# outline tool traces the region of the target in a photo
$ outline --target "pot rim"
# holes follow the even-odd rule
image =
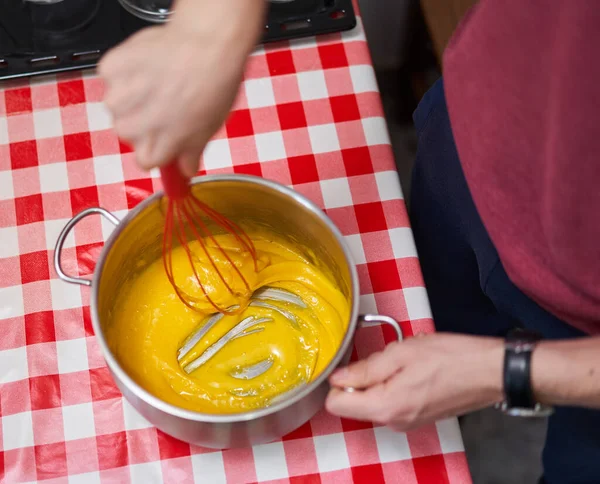
[[[337,226],[331,220],[318,206],[301,194],[282,184],[256,176],[232,174],[196,176],[192,181],[192,186],[210,182],[225,182],[230,181],[257,184],[290,197],[321,219],[332,233],[340,245],[350,273],[352,304],[348,326],[343,340],[335,355],[318,377],[306,385],[299,387],[296,391],[292,390],[287,397],[270,406],[238,413],[224,414],[204,413],[182,408],[166,402],[147,391],[126,373],[109,348],[100,324],[98,313],[99,282],[107,255],[126,226],[150,205],[163,196],[163,191],[158,191],[140,203],[120,221],[104,244],[93,274],[91,287],[92,291],[90,301],[92,325],[106,363],[113,373],[115,378],[125,385],[138,398],[162,412],[187,420],[210,423],[223,423],[227,424],[255,420],[278,412],[297,403],[323,384],[341,361],[353,340],[358,320],[359,285],[356,266],[348,246]]]

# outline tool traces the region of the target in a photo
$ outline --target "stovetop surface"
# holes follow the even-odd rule
[[[117,0],[65,0],[57,4],[62,10],[52,7],[32,7],[19,0],[0,0],[0,80],[94,67],[103,53],[138,30],[151,24],[130,14],[123,9]],[[271,4],[262,42],[269,42],[352,29],[357,24],[351,0],[298,0],[285,4]]]

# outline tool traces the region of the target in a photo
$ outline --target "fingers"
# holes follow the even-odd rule
[[[334,415],[355,420],[372,421],[378,423],[385,423],[388,417],[384,405],[387,400],[385,397],[385,387],[382,383],[363,391],[359,390],[350,393],[336,388],[330,391],[325,404],[327,411]]]
[[[186,176],[190,178],[196,175],[199,167],[200,158],[200,154],[194,151],[192,152],[183,154],[179,158],[179,166],[182,173]]]
[[[383,351],[372,354],[369,358],[353,363],[346,367],[339,369],[331,375],[330,382],[333,386],[340,387],[367,388],[385,381],[397,372],[400,368],[403,361],[403,352],[400,343],[391,343]]]

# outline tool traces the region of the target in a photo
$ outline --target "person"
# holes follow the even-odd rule
[[[418,149],[412,183],[411,216],[418,251],[438,333],[387,345],[386,349],[334,373],[326,406],[335,415],[381,423],[401,431],[496,404],[513,415],[550,415],[543,459],[545,484],[600,483],[600,152],[595,144],[600,124],[600,91],[596,86],[600,73],[594,50],[600,45],[600,5],[596,0],[560,1],[480,0],[464,19],[444,55],[444,77],[424,97],[414,115],[418,136]],[[107,83],[106,102],[113,115],[117,134],[134,145],[139,163],[144,168],[160,166],[175,158],[186,175],[195,174],[203,147],[225,119],[235,97],[247,57],[260,36],[265,0],[177,1],[174,18],[168,25],[145,29],[106,55],[99,68]]]

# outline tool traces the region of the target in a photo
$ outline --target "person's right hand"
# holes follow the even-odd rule
[[[134,147],[139,165],[146,169],[164,165],[177,158],[182,172],[191,177],[197,172],[200,157],[205,145],[226,119],[240,84],[246,59],[261,35],[265,0],[178,0],[173,18],[168,24],[144,29],[106,54],[100,62],[99,72],[106,82],[105,102],[113,117],[114,126],[118,136]]]

